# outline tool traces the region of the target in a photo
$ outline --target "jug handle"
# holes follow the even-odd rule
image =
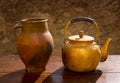
[[[23,29],[23,26],[19,24],[17,24],[14,26],[13,33],[15,36],[16,37],[17,37],[16,30],[16,29],[20,28]]]
[[[64,44],[66,39],[67,41],[67,33],[66,35],[68,27],[72,24],[79,21],[86,21],[90,23],[95,25],[96,29],[96,33],[95,38],[98,45],[98,35],[99,31],[97,23],[94,21],[94,19],[87,17],[78,17],[71,19],[71,21],[68,21],[64,28]]]

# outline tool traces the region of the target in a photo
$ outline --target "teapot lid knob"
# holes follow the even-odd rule
[[[82,29],[80,32],[79,30],[79,37],[82,38],[83,38],[84,32]]]

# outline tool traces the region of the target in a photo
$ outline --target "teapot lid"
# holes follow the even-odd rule
[[[81,31],[80,30],[79,35],[77,35],[69,36],[68,39],[74,41],[94,41],[94,37],[86,35],[85,36],[83,31]]]

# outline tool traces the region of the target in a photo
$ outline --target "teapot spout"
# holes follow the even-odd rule
[[[101,48],[101,53],[102,51],[101,56],[102,54],[100,61],[103,62],[107,59],[108,55],[108,48],[110,43],[112,39],[110,38],[107,39],[107,40]]]

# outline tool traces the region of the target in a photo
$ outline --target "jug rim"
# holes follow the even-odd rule
[[[47,19],[35,18],[28,18],[20,20],[23,22],[36,22],[34,23],[39,22],[47,22],[49,20]]]

